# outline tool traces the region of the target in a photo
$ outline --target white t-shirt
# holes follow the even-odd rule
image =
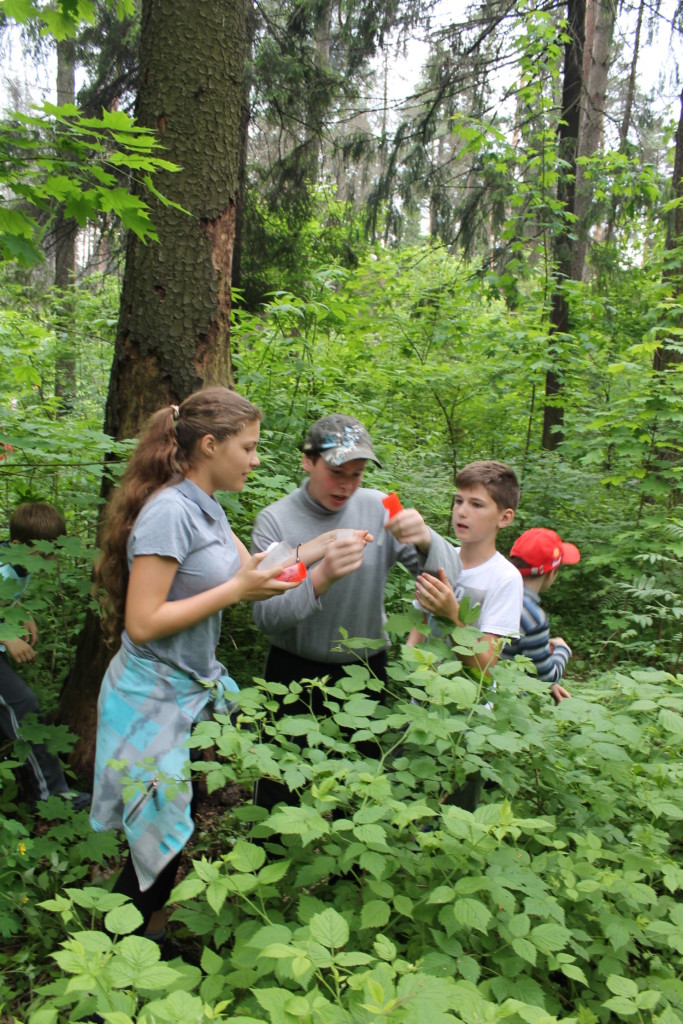
[[[436,576],[439,568],[443,568],[459,602],[467,595],[472,608],[479,606],[479,615],[473,624],[484,633],[515,638],[520,635],[520,625],[523,603],[523,580],[521,574],[511,562],[498,552],[485,562],[471,568],[463,569],[461,559],[461,549],[455,547],[439,535],[434,534],[424,570]],[[428,621],[434,635],[443,635],[436,619],[430,615]],[[416,600],[413,605],[419,610],[423,610]]]
[[[479,606],[479,614],[475,624],[482,632],[500,636],[518,637],[520,633],[520,622],[523,603],[523,579],[518,570],[500,552],[495,552],[493,556],[485,562],[472,568],[462,569],[457,579],[452,582],[456,598],[460,602],[464,597],[468,597],[472,608]]]

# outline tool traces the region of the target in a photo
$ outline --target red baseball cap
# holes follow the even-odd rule
[[[517,538],[510,552],[510,557],[517,557],[528,563],[529,567],[518,569],[522,575],[540,576],[548,573],[562,564],[577,564],[580,560],[580,553],[578,548],[571,543],[563,542],[556,532],[548,528],[536,527],[526,531]]]

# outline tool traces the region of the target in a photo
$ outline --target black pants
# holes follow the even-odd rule
[[[272,646],[268,653],[264,675],[266,681],[287,684],[305,679],[329,676],[331,684],[337,682],[345,676],[346,665],[334,664],[306,659]],[[258,779],[254,787],[253,803],[270,810],[278,803],[284,803],[290,806],[297,806],[300,801],[297,793],[290,790],[284,783],[269,779]],[[318,687],[306,693],[306,698],[301,697],[294,702],[286,704],[280,703],[275,714],[276,721],[288,715],[306,715],[312,711],[317,718],[330,717],[330,711],[325,707],[323,693]],[[383,684],[387,684],[387,654],[385,650],[367,659],[368,668]],[[376,746],[366,742],[358,744],[357,748],[362,755],[369,756],[376,754]],[[383,704],[385,695],[382,691],[378,698]],[[300,745],[304,746],[305,740],[300,740]]]
[[[7,654],[3,650],[0,654],[0,734],[11,740],[21,737],[21,723],[27,715],[34,714],[40,718],[40,710],[37,697],[33,691],[13,669]],[[30,775],[35,797],[41,801],[69,789],[59,758],[48,751],[44,744],[31,744],[31,748],[26,760],[26,766]]]
[[[146,931],[150,920],[155,911],[162,909],[167,903],[174,885],[182,854],[182,850],[168,863],[147,890],[141,891],[139,881],[135,870],[130,852],[111,891],[127,895],[143,917],[143,923],[133,934],[143,935]],[[189,811],[194,819],[198,802],[196,782],[193,789]],[[196,753],[193,749],[192,754]]]

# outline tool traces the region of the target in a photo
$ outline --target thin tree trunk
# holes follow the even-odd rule
[[[561,379],[557,366],[564,338],[569,328],[569,310],[564,284],[571,276],[572,264],[571,216],[574,212],[576,157],[580,118],[585,21],[585,0],[569,0],[567,5],[569,42],[566,42],[561,110],[557,136],[559,157],[565,166],[558,183],[558,197],[565,215],[562,228],[558,230],[553,241],[555,281],[551,304],[549,335],[549,352],[551,365],[546,374],[545,400],[542,440],[542,447],[547,450],[557,449],[562,437],[563,411],[560,403]]]
[[[614,0],[589,0],[590,17],[586,21],[592,24],[592,38],[590,42],[586,39],[586,54],[583,65],[587,69],[576,158],[592,157],[599,149],[602,143],[608,77],[616,12]],[[574,212],[576,217],[575,228],[577,237],[573,247],[572,268],[571,275],[573,280],[581,281],[584,275],[590,228],[592,224],[593,187],[585,174],[585,168],[581,162],[577,162]]]
[[[636,77],[645,5],[645,0],[641,0],[639,7],[634,42],[633,54],[630,67],[628,83],[623,115],[619,129],[620,139],[619,151],[622,153],[626,152],[628,133],[631,125],[636,85]],[[613,194],[611,202],[606,234],[606,241],[611,242],[614,235],[617,207],[617,198]]]
[[[683,91],[681,97],[681,110],[677,129],[671,192],[676,204],[669,212],[667,226],[666,251],[673,254],[676,249],[683,250]],[[683,352],[660,345],[655,351],[653,359],[653,367],[656,372],[662,372],[668,368],[683,362]],[[663,276],[670,285],[673,294],[679,301],[683,293],[683,272],[680,259],[671,261]]]
[[[55,286],[62,291],[62,303],[61,326],[58,333],[59,349],[55,365],[55,397],[59,398],[58,415],[63,417],[72,409],[77,391],[76,352],[71,326],[71,315],[73,308],[73,293],[75,277],[77,224],[73,218],[65,218],[61,205],[57,211],[53,228],[55,269],[54,280]],[[71,104],[75,103],[75,71],[73,59],[73,44],[71,40],[57,41],[57,105]]]

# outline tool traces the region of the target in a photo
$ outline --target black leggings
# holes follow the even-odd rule
[[[150,920],[155,911],[162,909],[167,903],[175,882],[177,871],[182,855],[182,850],[166,865],[147,890],[141,892],[139,882],[130,853],[130,851],[112,891],[128,896],[143,916],[143,923],[133,934],[143,935],[146,931]],[[197,785],[193,783],[193,790],[190,808],[193,819],[197,808]]]
[[[306,659],[272,646],[268,654],[264,675],[266,680],[287,685],[291,682],[328,676],[332,684],[344,677],[347,665],[333,664]],[[271,810],[278,803],[284,803],[290,806],[298,806],[300,802],[298,794],[279,781],[263,778],[256,781],[253,794],[253,803]],[[330,711],[325,707],[323,693],[318,687],[291,703],[280,703],[275,714],[276,721],[288,715],[309,715],[311,708],[314,715],[319,718],[330,717]],[[367,659],[368,668],[383,684],[387,684],[387,654],[385,650]],[[376,756],[377,746],[366,741],[357,745],[358,752],[365,756]],[[384,690],[378,694],[379,701],[384,703],[385,695]],[[303,738],[299,745],[306,744]]]

